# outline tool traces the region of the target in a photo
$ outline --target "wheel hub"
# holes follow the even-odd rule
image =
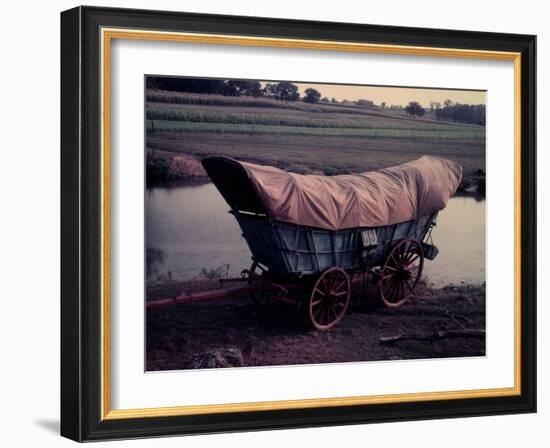
[[[410,271],[406,269],[402,268],[401,267],[397,273],[398,278],[402,280],[406,280],[410,279],[411,275]]]

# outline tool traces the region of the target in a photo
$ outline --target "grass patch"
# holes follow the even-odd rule
[[[362,172],[407,162],[423,155],[434,155],[455,160],[463,166],[466,172],[472,172],[485,166],[483,140],[466,143],[462,140],[433,141],[429,139],[351,138],[316,136],[260,134],[200,133],[160,132],[147,137],[149,147],[181,154],[189,154],[199,158],[210,155],[220,155],[286,169],[297,166],[307,167],[309,172],[318,172],[330,175]]]
[[[179,123],[183,122],[198,123],[241,124],[275,126],[287,126],[317,128],[381,129],[389,129],[412,130],[422,129],[428,131],[461,131],[477,133],[483,133],[484,129],[478,126],[459,127],[443,123],[423,122],[412,119],[408,120],[389,120],[385,117],[375,116],[366,116],[350,117],[345,114],[334,114],[329,117],[323,118],[313,117],[309,114],[293,115],[295,114],[263,113],[224,112],[213,110],[196,110],[156,108],[148,106],[146,113],[147,120],[170,121]]]
[[[229,276],[228,275],[229,269],[229,264],[224,264],[216,268],[201,268],[199,276],[200,278],[211,279],[217,279]]]
[[[246,134],[254,135],[259,134],[288,135],[321,136],[367,138],[417,139],[444,140],[484,140],[484,132],[473,132],[469,130],[437,131],[421,129],[417,130],[413,129],[352,128],[338,127],[321,127],[277,125],[221,123],[153,120],[147,120],[147,130],[151,132],[165,131],[174,132],[184,132]]]

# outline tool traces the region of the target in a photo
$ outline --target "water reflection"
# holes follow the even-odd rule
[[[250,253],[234,218],[229,214],[227,205],[212,183],[193,186],[154,187],[147,190],[146,198],[147,272],[148,280],[169,278],[183,280],[199,276],[203,269],[207,272],[221,269],[233,276],[250,265]],[[438,224],[433,233],[433,240],[441,251],[434,262],[426,261],[424,271],[428,281],[437,286],[443,286],[452,283],[481,283],[485,281],[485,201],[479,198],[459,197],[450,200],[446,209],[439,214]]]
[[[424,272],[429,281],[438,286],[442,286],[452,283],[458,284],[462,282],[480,284],[485,281],[485,201],[469,197],[455,197],[450,200],[447,206],[438,216],[437,224],[432,233],[435,244],[441,250],[434,262],[426,261]]]
[[[160,275],[170,275],[175,279],[187,279],[198,276],[203,268],[207,270],[217,269],[221,266],[229,264],[229,275],[238,275],[242,269],[250,266],[250,254],[236,221],[228,212],[227,205],[212,183],[198,186],[182,186],[175,188],[164,188],[156,187],[147,190],[146,201],[146,222],[147,248],[163,251],[163,258],[149,263],[148,280],[154,279]]]

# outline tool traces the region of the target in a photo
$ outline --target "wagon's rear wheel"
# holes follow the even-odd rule
[[[422,246],[416,239],[410,238],[405,238],[397,243],[391,251],[381,269],[378,283],[378,287],[381,299],[386,306],[391,307],[398,307],[407,301],[419,282],[422,273],[424,258]]]
[[[313,286],[308,302],[308,316],[311,323],[317,330],[326,330],[337,324],[342,318],[346,311],[350,301],[350,279],[347,273],[343,269],[334,267],[327,269],[320,274]]]

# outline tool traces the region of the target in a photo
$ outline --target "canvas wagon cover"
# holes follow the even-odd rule
[[[411,220],[444,208],[447,202],[457,189],[462,177],[462,167],[456,163],[442,158],[428,156],[424,156],[416,160],[400,165],[360,174],[329,176],[290,173],[275,167],[235,161],[243,167],[260,200],[271,217],[285,222],[331,230],[389,225]]]

